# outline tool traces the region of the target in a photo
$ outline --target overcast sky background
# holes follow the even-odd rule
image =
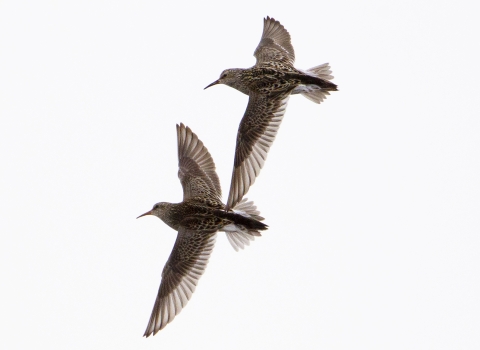
[[[479,12],[472,1],[358,1],[284,2],[276,0],[227,3],[218,1],[176,2],[145,1],[0,1],[0,237],[0,345],[8,349],[480,349],[480,91]],[[155,217],[134,219],[160,201],[181,202],[182,190],[177,175],[176,123],[184,122],[201,138],[214,158],[226,200],[230,181],[237,128],[247,103],[247,96],[223,85],[203,91],[226,68],[252,66],[266,15],[277,18],[291,34],[298,68],[308,68],[329,61],[339,89],[319,106],[300,96],[291,97],[283,123],[263,170],[247,197],[255,201],[270,228],[246,250],[236,253],[221,233],[208,267],[188,305],[174,321],[154,337],[142,338],[158,289],[161,273],[177,234]]]

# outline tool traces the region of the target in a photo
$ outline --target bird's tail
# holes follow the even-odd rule
[[[302,89],[301,94],[308,99],[318,104],[319,104],[330,94],[329,91],[337,91],[337,85],[329,81],[334,78],[331,74],[332,72],[328,63],[325,63],[320,65],[313,67],[307,70],[306,73],[310,75],[323,80],[322,88],[315,84],[303,86]]]
[[[227,213],[233,216],[232,217],[234,223],[227,225],[221,230],[225,232],[230,243],[235,250],[244,249],[246,245],[249,245],[250,241],[254,240],[256,236],[261,236],[259,231],[266,230],[268,226],[261,222],[265,219],[259,215],[260,213],[253,201],[249,201],[245,198],[233,208],[233,213]]]

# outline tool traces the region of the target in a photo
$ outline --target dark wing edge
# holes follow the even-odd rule
[[[198,281],[204,272],[213,249],[216,239],[216,235],[215,231],[211,232],[203,231],[192,231],[180,226],[176,241],[172,251],[162,273],[162,279],[154,306],[144,336],[147,337],[155,334],[162,329],[175,318],[187,304],[196,288]]]
[[[275,138],[283,118],[287,105],[290,93],[280,95],[274,98],[261,95],[251,94],[249,100],[245,114],[241,121],[237,135],[234,166],[226,209],[234,208],[242,199],[252,185],[259,174],[263,166],[270,148]]]
[[[261,39],[254,53],[257,60],[257,65],[260,65],[265,62],[272,61],[279,61],[293,65],[295,60],[295,55],[293,47],[291,43],[291,38],[288,32],[280,22],[267,16],[264,20],[264,26]]]
[[[184,200],[194,196],[200,195],[205,196],[204,190],[206,185],[211,195],[211,196],[217,199],[221,199],[221,188],[219,179],[216,170],[215,164],[208,150],[203,143],[191,129],[180,122],[180,125],[177,124],[177,136],[178,150],[179,168],[178,175],[183,187],[184,193]]]

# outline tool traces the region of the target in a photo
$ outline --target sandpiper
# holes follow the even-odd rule
[[[245,69],[237,68],[224,70],[221,74],[219,79],[209,85],[204,89],[217,84],[225,84],[236,89],[249,96],[249,101],[244,115],[240,123],[237,138],[233,172],[230,191],[227,203],[227,210],[234,207],[247,192],[262,168],[280,125],[285,112],[290,94],[301,94],[316,103],[321,103],[331,91],[337,91],[337,85],[329,81],[333,78],[328,62],[305,71],[294,68],[295,55],[289,32],[275,18],[265,17],[264,22],[264,28],[260,42],[255,51],[256,63],[253,67]]]
[[[264,218],[260,216],[253,202],[244,199],[235,206],[232,211],[226,211],[221,199],[221,189],[219,179],[216,173],[213,159],[207,149],[190,128],[180,124],[177,128],[177,133],[179,168],[178,175],[183,188],[183,201],[179,203],[171,203],[161,202],[154,205],[153,209],[139,216],[153,215],[158,217],[173,229],[179,231],[172,251],[162,273],[162,279],[150,319],[147,327],[144,336],[154,335],[172,321],[187,303],[195,289],[198,281],[205,269],[214,245],[217,231],[224,231],[235,250],[242,248],[257,236],[260,236],[259,230],[267,230],[267,225],[261,222]]]

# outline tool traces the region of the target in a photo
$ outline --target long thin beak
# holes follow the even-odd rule
[[[152,215],[152,211],[153,210],[149,211],[137,217],[137,219],[144,216],[148,215]]]
[[[220,83],[219,80],[217,80],[215,81],[204,88],[204,90],[212,86],[216,85]]]

